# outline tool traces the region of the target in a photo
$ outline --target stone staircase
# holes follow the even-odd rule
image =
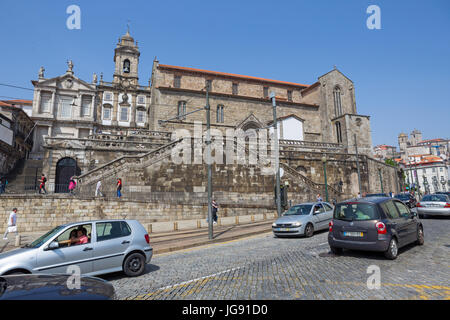
[[[19,193],[34,192],[38,184],[37,180],[38,180],[42,172],[43,164],[43,160],[26,159],[22,159],[18,164],[8,175],[8,185],[6,189],[6,193]]]
[[[137,169],[148,166],[170,156],[172,148],[183,139],[179,139],[171,142],[145,153],[136,155],[126,155],[122,156],[96,168],[76,177],[79,183],[81,194],[91,190],[94,185],[100,180],[104,181],[105,180],[116,177],[118,174],[122,175],[132,169]]]
[[[304,185],[312,192],[316,194],[319,193],[323,193],[325,189],[325,184],[320,184],[313,181],[306,177],[302,174],[296,170],[286,164],[287,163],[280,162],[280,168],[283,168],[286,174],[294,180],[300,181]],[[328,193],[331,199],[335,198],[336,199],[343,194],[333,187],[327,184]]]

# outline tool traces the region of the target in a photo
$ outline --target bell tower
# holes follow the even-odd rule
[[[114,59],[115,65],[115,71],[113,77],[113,82],[119,84],[123,85],[125,87],[134,86],[138,86],[138,67],[140,52],[138,48],[137,43],[127,30],[126,34],[120,38],[115,49]]]

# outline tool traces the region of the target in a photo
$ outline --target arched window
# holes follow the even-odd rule
[[[124,59],[123,68],[123,72],[126,73],[130,73],[130,62],[127,58],[125,61]]]
[[[337,143],[342,143],[342,138],[341,125],[339,121],[335,123],[336,129]]]
[[[222,105],[218,105],[217,108],[216,122],[221,123],[225,122],[224,121],[224,106]]]
[[[334,99],[335,115],[337,117],[341,115],[342,115],[341,95],[341,89],[337,86],[336,86],[333,92]]]

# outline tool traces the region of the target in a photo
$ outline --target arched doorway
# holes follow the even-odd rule
[[[56,166],[55,190],[55,193],[68,193],[69,180],[73,176],[80,175],[81,171],[77,164],[75,160],[71,158],[63,158],[59,160]]]

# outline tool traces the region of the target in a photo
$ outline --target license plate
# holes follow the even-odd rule
[[[290,228],[276,228],[278,229],[274,229],[277,231],[290,231]]]
[[[344,232],[344,234],[343,232],[344,236],[353,237],[363,237],[363,232]]]

